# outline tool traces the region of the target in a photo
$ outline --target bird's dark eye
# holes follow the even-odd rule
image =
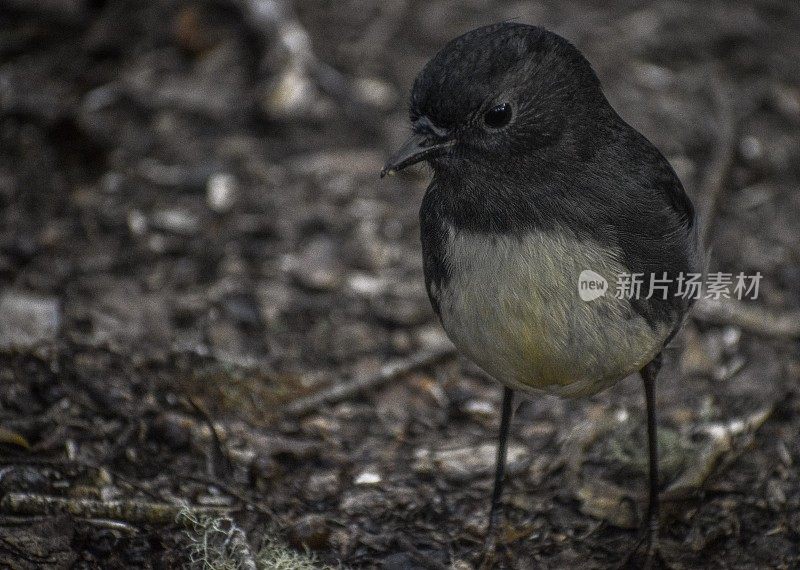
[[[508,103],[504,103],[494,107],[486,112],[484,116],[484,122],[489,127],[495,129],[503,127],[510,122],[512,115],[511,105]]]

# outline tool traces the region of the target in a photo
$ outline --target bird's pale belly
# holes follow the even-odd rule
[[[577,396],[595,393],[643,367],[659,352],[673,325],[666,322],[653,328],[631,307],[628,300],[615,298],[613,289],[618,275],[627,272],[614,250],[561,233],[532,233],[521,236],[473,233],[450,228],[445,256],[450,268],[450,277],[439,290],[432,291],[438,299],[443,326],[456,346],[495,379],[517,389],[543,390],[565,396]],[[611,288],[605,295],[590,301],[582,301],[578,292],[578,276],[586,269],[605,277]]]

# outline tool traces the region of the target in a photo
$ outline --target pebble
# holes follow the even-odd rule
[[[6,350],[11,349],[29,348],[37,345],[55,340],[61,323],[61,314],[58,298],[41,296],[25,292],[11,290],[3,292],[0,298],[0,349]]]
[[[306,114],[312,106],[317,95],[316,89],[304,69],[298,65],[292,65],[283,70],[277,77],[272,80],[262,99],[262,107],[269,116],[278,119],[288,119],[299,113]]]
[[[235,205],[238,191],[238,184],[236,178],[231,173],[220,172],[211,175],[207,181],[206,194],[207,205],[214,211],[218,213],[223,213],[227,212]]]
[[[375,485],[381,482],[382,479],[379,473],[372,471],[364,471],[357,476],[353,482],[357,485]]]
[[[472,399],[465,402],[462,409],[466,414],[476,418],[483,419],[494,417],[497,413],[496,407],[492,402],[485,400]]]
[[[433,323],[421,326],[414,329],[414,340],[423,348],[431,350],[437,350],[452,346],[452,344],[446,334],[438,323]]]
[[[374,296],[386,291],[388,284],[386,279],[362,273],[354,273],[348,277],[347,283],[350,290],[356,294],[369,297]]]
[[[154,228],[170,232],[181,235],[193,235],[199,230],[200,222],[199,218],[195,215],[187,210],[175,208],[168,208],[153,212],[150,219],[150,223]]]
[[[128,227],[132,235],[137,236],[143,236],[147,231],[148,224],[146,216],[138,209],[134,209],[128,213],[127,220]]]

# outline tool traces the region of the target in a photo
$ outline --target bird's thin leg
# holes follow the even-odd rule
[[[497,525],[501,512],[500,503],[505,475],[507,448],[509,430],[513,412],[514,390],[504,386],[502,408],[502,412],[497,453],[495,474],[488,525],[487,542],[491,542],[492,548]]]
[[[657,430],[655,403],[655,387],[656,377],[661,365],[661,359],[660,355],[642,369],[641,374],[643,381],[645,392],[647,416],[648,445],[649,457],[649,497],[647,517],[647,548],[645,562],[643,568],[650,569],[658,555],[659,525],[659,504],[658,485],[659,481],[658,468]]]

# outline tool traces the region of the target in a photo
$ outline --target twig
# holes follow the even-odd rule
[[[430,366],[455,356],[456,352],[454,347],[449,346],[433,351],[427,351],[414,354],[409,357],[392,361],[383,366],[376,374],[364,377],[358,377],[346,382],[335,383],[328,388],[311,395],[297,399],[288,404],[285,411],[290,415],[303,415],[325,405],[341,401],[365,391],[379,386],[419,368]]]
[[[145,524],[162,525],[175,524],[179,513],[185,511],[185,507],[171,504],[130,500],[106,501],[67,498],[29,493],[7,493],[0,502],[0,511],[15,515],[48,515],[61,512],[77,517],[92,519],[104,519],[119,520],[135,524]],[[199,514],[217,515],[228,512],[228,509],[204,507],[191,509]]]
[[[699,214],[702,243],[707,244],[712,225],[712,219],[716,213],[720,197],[730,170],[733,165],[736,151],[736,139],[737,131],[736,118],[728,91],[718,72],[713,69],[711,73],[712,83],[712,92],[717,111],[717,116],[719,125],[718,138],[709,166],[703,179],[699,186]]]
[[[780,312],[771,311],[760,306],[750,305],[731,299],[720,300],[706,299],[700,299],[693,308],[691,314],[695,320],[716,324],[733,325],[752,333],[768,337],[787,338],[800,338],[800,311]]]
[[[126,522],[107,519],[86,519],[86,522],[97,527],[105,528],[122,532],[133,535],[139,532],[138,528]]]
[[[263,37],[267,45],[277,45],[285,53],[287,60],[279,76],[294,77],[293,83],[311,84],[337,101],[346,115],[359,121],[362,126],[368,130],[375,130],[375,110],[372,105],[360,95],[359,89],[352,78],[342,73],[321,59],[313,50],[309,34],[298,19],[291,2],[284,0],[269,2],[262,0],[233,0],[233,4],[240,9],[249,25],[255,32]],[[288,111],[279,105],[270,109],[272,113],[282,115]],[[287,116],[296,119],[294,113]]]
[[[249,466],[256,456],[271,457],[278,453],[290,453],[295,457],[310,457],[319,453],[321,444],[317,441],[290,438],[254,428],[241,421],[223,423],[218,421],[214,425],[215,430],[227,451],[228,459],[237,464]],[[189,437],[193,447],[204,450],[212,443],[212,434],[208,425],[201,423],[191,416],[176,412],[165,412],[159,417],[165,426],[170,425],[173,430],[185,432]],[[231,440],[237,440],[243,444],[244,449],[230,445]]]
[[[207,457],[207,469],[210,476],[214,478],[222,474],[226,474],[230,472],[231,466],[230,461],[227,455],[219,434],[211,418],[204,408],[191,397],[187,397],[186,399],[193,410],[200,416],[204,423],[209,429],[211,436],[211,450]]]

